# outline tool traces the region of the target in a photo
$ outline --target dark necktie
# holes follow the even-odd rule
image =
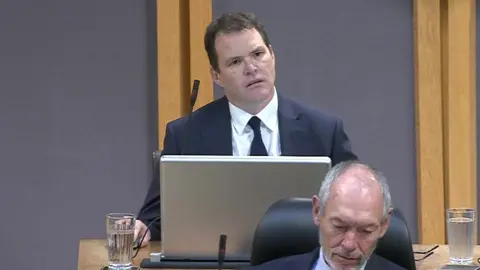
[[[250,156],[268,156],[268,154],[265,146],[262,139],[260,128],[261,121],[258,117],[254,116],[249,120],[248,125],[253,129],[254,133],[254,137],[251,145],[250,152]]]

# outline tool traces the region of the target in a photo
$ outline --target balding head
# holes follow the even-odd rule
[[[318,197],[320,201],[320,214],[323,214],[326,204],[331,196],[342,196],[353,201],[358,201],[362,202],[368,199],[377,205],[381,205],[383,218],[386,218],[392,206],[390,194],[386,179],[382,173],[377,171],[371,167],[358,161],[348,161],[336,165],[328,172],[322,184],[318,194]]]
[[[322,249],[324,250],[325,258],[335,269],[356,269],[363,264],[373,251],[379,238],[383,236],[388,227],[391,211],[391,199],[387,183],[383,175],[367,165],[354,161],[349,161],[337,165],[330,170],[322,184],[318,196],[313,197],[313,212],[315,224],[319,227],[319,232]]]

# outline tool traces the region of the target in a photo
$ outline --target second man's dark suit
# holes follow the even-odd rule
[[[314,270],[313,267],[315,263],[319,258],[319,247],[312,252],[308,253],[280,258],[255,266],[243,269],[244,270]],[[406,269],[384,258],[373,253],[370,257],[365,266],[364,270],[406,270]]]
[[[342,161],[357,159],[356,155],[352,152],[349,139],[344,130],[341,119],[315,108],[307,106],[278,94],[278,116],[281,156],[329,156],[332,161],[332,166]],[[232,155],[232,141],[231,118],[229,110],[229,102],[225,96],[208,104],[197,110],[189,117],[183,117],[167,124],[162,155]],[[160,216],[160,197],[159,176],[155,173],[143,205],[137,218],[146,224]],[[160,240],[159,225],[151,227],[152,240]]]

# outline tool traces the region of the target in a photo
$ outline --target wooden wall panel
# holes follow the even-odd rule
[[[476,129],[476,45],[475,39],[476,31],[476,0],[444,0],[442,22],[444,29],[443,49],[444,67],[444,86],[443,90],[444,100],[444,127],[445,169],[445,191],[446,207],[470,207],[477,208],[477,184]]]
[[[416,128],[417,174],[418,236],[420,244],[443,243],[445,239],[444,185],[443,164],[442,109],[441,48],[440,0],[415,0],[414,4],[415,76]]]
[[[194,110],[214,100],[213,81],[209,71],[210,66],[206,52],[204,48],[204,34],[206,28],[212,19],[212,4],[211,0],[190,0],[189,9],[190,41],[189,39],[190,51],[190,80],[192,83],[196,79],[200,80],[200,89],[198,95],[196,104]]]
[[[157,0],[157,36],[158,86],[158,124],[159,148],[163,150],[163,143],[166,124],[170,121],[179,117],[185,114],[188,85],[184,84],[187,82],[188,58],[188,48],[185,44],[187,43],[185,32],[188,26],[185,14],[185,1]]]
[[[476,15],[475,0],[414,0],[415,36],[416,106],[418,209],[419,242],[425,244],[446,243],[445,212],[448,207],[470,207],[477,208],[476,105],[476,44],[475,37]]]
[[[203,37],[206,27],[212,18],[212,9],[211,0],[157,0],[157,20],[158,88],[158,131],[159,148],[162,150],[166,124],[175,119],[188,114],[190,106],[190,96],[193,80],[197,79],[201,81],[196,108],[213,100],[213,83],[210,77],[208,59],[204,50]]]

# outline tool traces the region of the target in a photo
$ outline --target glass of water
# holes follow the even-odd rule
[[[455,264],[471,264],[473,261],[474,235],[475,223],[475,210],[472,208],[452,208],[447,210],[447,231],[449,251],[450,263]]]
[[[128,213],[111,213],[107,215],[106,228],[107,232],[108,248],[108,265],[109,269],[120,270],[132,269],[132,262],[134,238],[135,224],[136,217],[132,214]]]

